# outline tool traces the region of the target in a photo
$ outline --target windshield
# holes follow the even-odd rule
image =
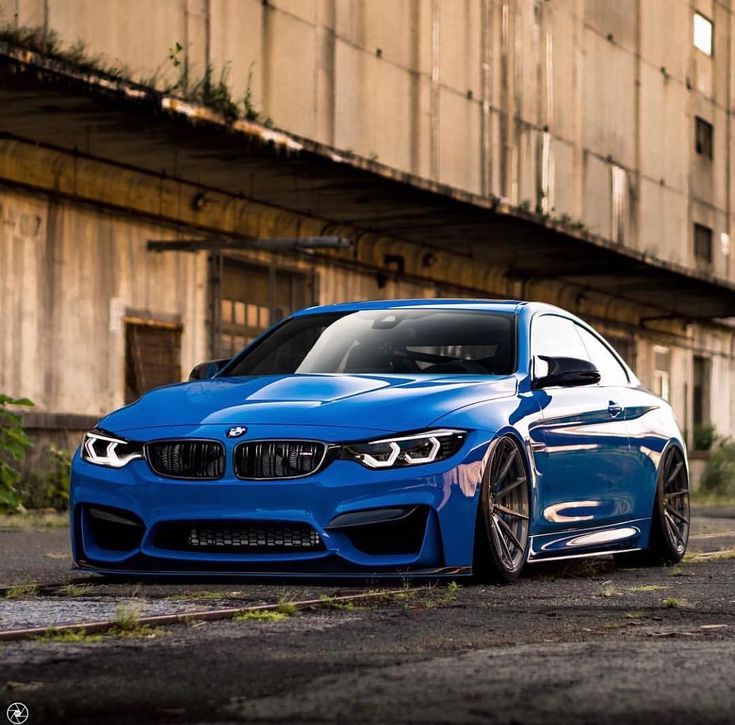
[[[371,310],[350,313],[302,315],[287,320],[224,371],[223,376],[324,373],[367,374],[483,374],[506,375],[514,372],[515,356],[514,315],[461,311],[419,310]]]

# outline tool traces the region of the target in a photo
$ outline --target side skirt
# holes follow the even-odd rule
[[[646,518],[585,530],[569,530],[532,536],[527,561],[532,562],[596,556],[637,550],[645,548],[649,537],[650,519]]]

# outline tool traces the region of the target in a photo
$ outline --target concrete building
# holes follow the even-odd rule
[[[0,391],[34,399],[29,425],[73,437],[105,411],[125,403],[153,385],[181,379],[197,361],[231,353],[292,308],[347,299],[418,296],[507,296],[550,301],[579,313],[608,336],[646,384],[670,399],[691,440],[695,429],[711,422],[722,435],[735,435],[735,269],[733,254],[735,60],[733,8],[729,0],[110,0],[2,0],[0,9]],[[254,248],[252,239],[333,235],[356,240],[350,251],[272,252]],[[150,248],[149,241],[180,241],[175,251]]]

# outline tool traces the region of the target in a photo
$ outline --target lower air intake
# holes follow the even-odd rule
[[[230,523],[214,522],[209,523],[178,522],[163,524],[159,527],[155,539],[156,548],[188,551],[258,553],[281,553],[319,551],[325,549],[322,540],[317,531],[307,524],[278,522],[234,522]]]

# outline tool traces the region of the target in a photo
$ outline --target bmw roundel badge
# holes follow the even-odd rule
[[[247,432],[247,427],[241,426],[236,426],[228,429],[227,434],[227,438],[239,438]]]

